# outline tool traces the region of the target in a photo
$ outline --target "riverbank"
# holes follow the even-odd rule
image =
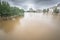
[[[11,20],[15,20],[17,18],[23,18],[25,16],[12,16],[8,17],[0,17],[0,20],[5,20],[3,21]]]

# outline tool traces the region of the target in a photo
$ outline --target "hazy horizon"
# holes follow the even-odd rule
[[[57,4],[58,3],[60,3],[60,0],[2,0],[0,1],[5,1],[10,2],[8,3],[12,6],[16,6],[20,8],[24,8],[26,11],[28,8],[41,9],[48,8]]]

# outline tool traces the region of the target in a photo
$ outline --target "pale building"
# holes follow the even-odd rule
[[[53,13],[53,9],[51,8],[49,8],[49,13]]]
[[[43,11],[39,9],[36,9],[36,12],[40,12],[39,13]]]

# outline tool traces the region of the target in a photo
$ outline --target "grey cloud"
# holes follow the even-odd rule
[[[54,5],[59,2],[60,2],[60,0],[35,0],[34,3],[35,7],[37,8],[41,7],[39,8],[45,7],[49,7]]]
[[[15,3],[23,3],[27,0],[8,0]]]
[[[59,2],[60,2],[60,0],[4,0],[7,1],[11,4],[18,6],[20,6],[26,9],[27,7],[26,2],[28,4],[29,3],[33,4],[35,8],[37,8],[48,7],[54,5]]]

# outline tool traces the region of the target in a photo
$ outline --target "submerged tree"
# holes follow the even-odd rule
[[[49,11],[49,8],[46,10],[48,14]]]
[[[48,11],[45,9],[43,9],[43,13],[46,13]]]
[[[57,9],[57,6],[54,10],[53,8],[53,12],[56,16],[59,12],[59,9]]]

